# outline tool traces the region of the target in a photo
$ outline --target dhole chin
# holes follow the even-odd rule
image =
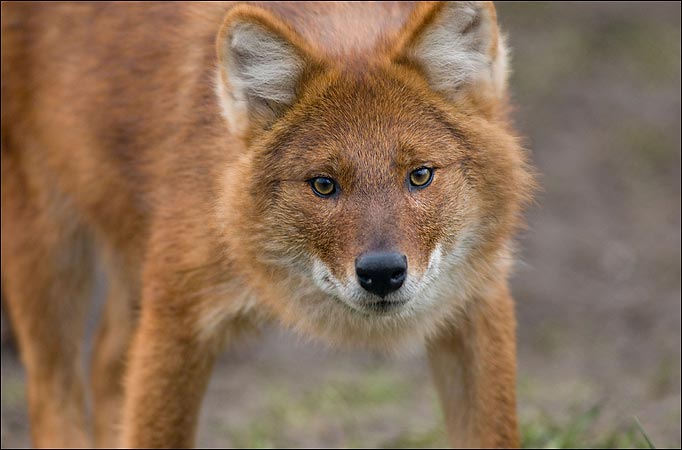
[[[512,240],[533,185],[527,160],[508,119],[507,50],[491,2],[411,3],[224,3],[2,4],[2,282],[9,312],[26,369],[32,437],[36,446],[87,446],[172,447],[193,445],[197,416],[215,358],[224,345],[272,321],[335,346],[397,351],[406,347],[425,347],[444,411],[448,434],[454,446],[507,447],[519,445],[515,398],[515,318],[507,281],[513,257]],[[95,266],[106,272],[108,295],[94,345],[88,381],[80,364],[84,327]],[[86,413],[85,397],[92,390],[92,414]]]

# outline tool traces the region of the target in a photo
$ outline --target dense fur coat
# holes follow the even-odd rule
[[[80,359],[83,322],[95,260],[107,271],[110,295],[97,338],[91,381],[94,397],[94,436],[98,445],[185,446],[193,444],[198,411],[214,358],[224,341],[271,320],[334,345],[390,350],[426,345],[454,446],[517,446],[518,440],[515,405],[515,321],[506,281],[511,261],[511,239],[532,186],[524,155],[507,119],[507,54],[491,3],[455,2],[451,3],[301,4],[2,4],[2,279],[27,373],[33,440],[37,446],[89,445]],[[380,301],[357,282],[357,259],[364,253],[398,251],[407,263],[405,283]],[[310,182],[321,177],[334,182],[333,196],[315,195]],[[411,185],[411,173],[425,167],[433,174],[425,187]]]

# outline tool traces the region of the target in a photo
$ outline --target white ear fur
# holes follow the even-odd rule
[[[422,68],[432,88],[455,101],[469,87],[476,87],[478,91],[498,98],[504,95],[506,88],[507,74],[507,51],[498,30],[494,10],[482,2],[445,2],[437,17],[420,32],[406,50],[405,56]]]
[[[229,32],[223,34],[225,42],[220,43],[221,57],[217,90],[223,114],[226,118],[232,131],[243,135],[252,119],[267,120],[274,114],[295,101],[297,84],[305,68],[305,62],[292,43],[264,26],[248,21],[237,21],[230,26]]]

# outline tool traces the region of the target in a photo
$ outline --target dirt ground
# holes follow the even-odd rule
[[[656,447],[681,447],[681,397],[680,124],[680,3],[611,3],[507,3],[498,5],[498,15],[513,50],[511,89],[517,109],[514,116],[541,175],[543,189],[529,215],[529,227],[520,238],[521,258],[512,282],[519,320],[519,407],[525,446],[640,446],[644,442],[635,424],[635,416]],[[203,409],[198,439],[199,446],[308,447],[396,447],[445,445],[440,413],[422,354],[393,359],[370,353],[341,353],[306,342],[284,330],[267,329],[261,337],[226,351],[214,373]],[[29,446],[22,371],[14,354],[2,348],[1,443],[3,447]]]

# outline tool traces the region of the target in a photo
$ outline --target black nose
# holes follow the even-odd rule
[[[360,285],[366,290],[383,298],[390,293],[399,289],[402,285],[406,277],[407,265],[407,260],[405,255],[398,253],[372,252],[363,254],[355,260],[356,272]]]

